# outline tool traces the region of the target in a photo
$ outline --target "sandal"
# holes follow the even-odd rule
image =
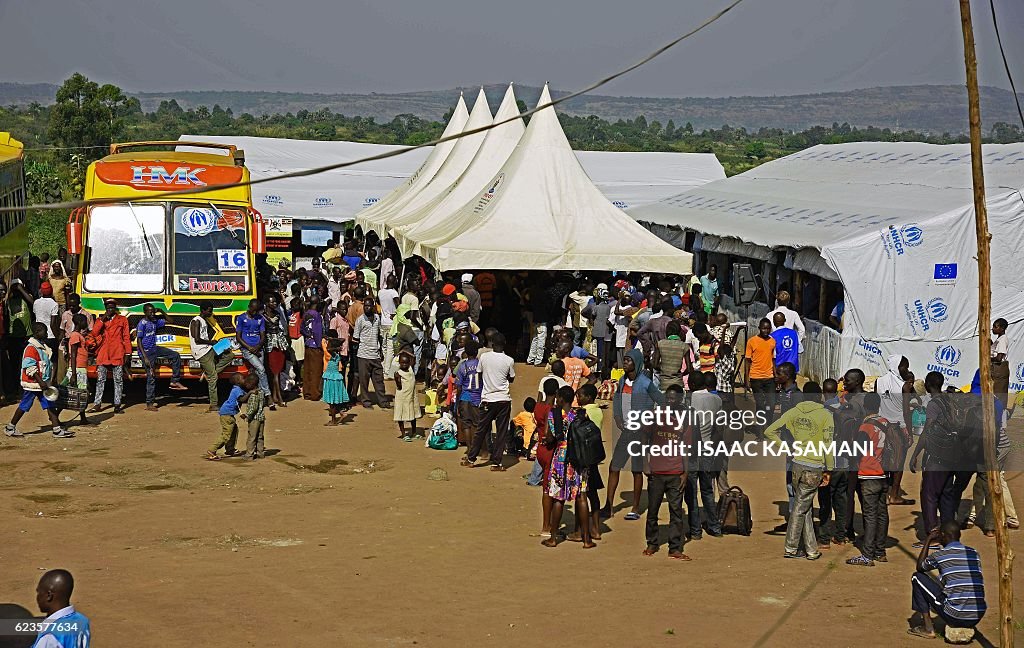
[[[460,465],[464,467],[473,468],[475,467],[475,462],[471,462],[467,457],[463,457],[460,462]]]
[[[179,382],[173,382],[169,384],[169,389],[180,391],[187,391],[189,388]]]
[[[493,465],[489,468],[491,472],[505,472],[506,470],[504,466],[500,465]]]
[[[668,558],[683,561],[693,561],[690,557],[684,553],[674,553],[670,552],[668,555]]]
[[[928,639],[934,639],[937,635],[933,632],[929,633],[921,626],[916,626],[907,630],[908,634]]]
[[[202,457],[209,461],[218,461],[222,458],[213,452],[209,451]]]

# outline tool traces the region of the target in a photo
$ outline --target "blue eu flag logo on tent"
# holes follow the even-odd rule
[[[958,269],[956,263],[946,263],[944,264],[935,264],[934,269],[933,279],[938,282],[950,282],[956,281]]]

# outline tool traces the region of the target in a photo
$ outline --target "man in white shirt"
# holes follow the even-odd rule
[[[40,297],[36,298],[32,304],[32,308],[35,322],[45,324],[47,331],[47,344],[52,352],[56,353],[57,343],[55,332],[59,329],[59,308],[57,303],[52,297],[53,291],[51,285],[47,282],[43,282],[40,287]]]
[[[538,402],[542,402],[545,398],[544,389],[544,385],[547,380],[554,379],[560,388],[568,384],[564,378],[566,369],[563,360],[555,360],[550,366],[550,372],[543,377],[538,384]]]
[[[398,279],[391,275],[385,280],[384,287],[377,293],[381,311],[381,332],[385,339],[383,365],[385,378],[392,379],[394,375],[393,365],[394,353],[393,343],[394,339],[391,335],[390,331],[399,301],[399,294],[396,288]]]
[[[486,354],[479,358],[478,371],[482,377],[481,410],[479,424],[467,453],[461,464],[467,467],[477,467],[476,461],[486,437],[490,435],[492,422],[497,424],[497,437],[488,463],[492,472],[504,471],[502,460],[509,433],[511,402],[510,384],[515,380],[514,360],[504,353],[505,339],[499,332],[491,341],[492,352]]]
[[[331,271],[331,276],[327,283],[328,301],[328,306],[336,308],[343,292],[343,275],[341,266],[334,266]]]
[[[799,351],[801,354],[804,350],[804,343],[806,336],[806,329],[802,319],[796,311],[789,308],[791,297],[787,291],[781,291],[776,294],[777,307],[766,315],[767,320],[772,323],[773,331],[777,329],[774,324],[774,316],[777,312],[783,314],[786,319],[784,327],[795,329],[799,340]]]

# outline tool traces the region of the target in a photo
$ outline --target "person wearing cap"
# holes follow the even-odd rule
[[[113,405],[115,415],[123,412],[122,399],[124,380],[124,364],[132,352],[132,345],[130,337],[130,326],[127,318],[119,312],[116,300],[108,297],[104,301],[105,311],[96,320],[92,327],[92,335],[100,341],[95,353],[96,371],[97,376],[94,402],[89,412],[95,413],[105,409],[102,403],[108,374],[112,374],[114,384]]]
[[[59,327],[59,319],[60,313],[58,304],[53,298],[53,290],[50,282],[43,282],[40,286],[40,296],[33,301],[32,308],[35,322],[44,324],[46,328],[46,342],[55,358],[57,349],[57,338],[55,333]]]
[[[481,295],[476,289],[473,284],[473,275],[469,273],[464,273],[461,278],[462,284],[462,292],[465,296],[469,307],[469,317],[475,323],[479,322],[481,311]]]

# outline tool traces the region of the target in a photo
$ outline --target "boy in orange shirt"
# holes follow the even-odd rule
[[[775,341],[771,336],[772,328],[771,324],[767,318],[762,318],[759,323],[758,330],[758,335],[748,339],[745,352],[745,386],[748,393],[753,393],[755,402],[755,410],[764,416],[764,425],[757,425],[755,432],[759,440],[763,438],[764,427],[771,422],[771,412],[774,406],[775,372],[774,358],[775,354]]]

